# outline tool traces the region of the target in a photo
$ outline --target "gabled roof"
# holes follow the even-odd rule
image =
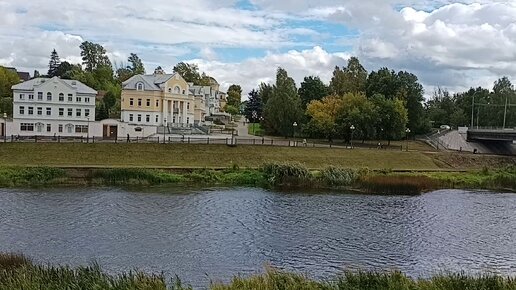
[[[58,81],[66,85],[80,94],[97,94],[97,91],[91,88],[79,81],[75,80],[60,79],[59,77],[55,77],[51,78],[37,78],[12,86],[12,90],[21,90],[30,91],[35,89],[50,82]]]
[[[144,90],[151,91],[161,91],[161,85],[165,83],[169,80],[177,75],[182,78],[179,74],[175,73],[173,74],[162,74],[140,75],[136,75],[132,77],[123,83],[123,89],[132,90],[136,90],[136,84],[140,82],[144,83]]]

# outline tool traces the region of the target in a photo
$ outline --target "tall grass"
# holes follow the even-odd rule
[[[360,187],[369,193],[386,194],[391,194],[400,195],[398,194],[416,195],[422,192],[437,188],[437,184],[435,180],[429,177],[425,176],[397,175],[385,175],[381,176],[367,176],[361,179],[360,183]]]
[[[66,173],[63,169],[48,167],[0,167],[0,186],[3,187],[22,186],[33,185],[43,185],[55,183],[59,181],[59,179],[66,177]]]
[[[312,173],[303,165],[299,163],[267,163],[261,168],[269,184],[273,186],[296,186],[305,185],[311,183],[313,179]]]
[[[178,183],[184,180],[183,176],[175,174],[167,173],[163,171],[146,169],[130,168],[122,168],[118,169],[106,169],[96,170],[92,172],[90,177],[94,179],[101,179],[105,183],[113,185],[142,184],[153,184],[174,183]]]
[[[354,169],[345,168],[341,168],[330,166],[323,169],[320,173],[320,179],[325,183],[331,186],[349,186],[355,184],[355,183],[361,175],[361,173]]]

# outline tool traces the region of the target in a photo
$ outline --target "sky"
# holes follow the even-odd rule
[[[32,72],[36,69],[43,73],[47,71],[50,52],[55,48],[62,59],[75,63],[81,63],[79,44],[86,40],[102,44],[116,67],[126,66],[129,53],[137,53],[143,61],[149,74],[159,65],[167,72],[172,72],[173,65],[182,61],[198,64],[200,70],[214,77],[226,88],[231,84],[240,84],[246,93],[260,83],[274,81],[276,69],[281,65],[299,84],[305,76],[316,75],[329,83],[334,66],[345,66],[350,56],[357,56],[368,71],[386,67],[396,70],[407,70],[417,75],[429,96],[437,86],[456,92],[479,86],[492,88],[493,82],[504,75],[516,82],[516,0],[466,0],[462,1],[428,0],[192,0],[185,1],[173,0],[28,0],[24,1],[0,0],[0,65],[16,67],[20,70]]]

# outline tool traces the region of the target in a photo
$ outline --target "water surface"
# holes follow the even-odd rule
[[[85,189],[0,190],[0,251],[22,252],[43,263],[82,265],[97,261],[108,271],[117,272],[138,269],[150,272],[163,272],[169,277],[176,275],[194,286],[206,286],[210,279],[227,279],[236,274],[248,274],[262,271],[266,263],[284,269],[305,273],[316,278],[331,278],[346,268],[381,269],[398,269],[417,277],[430,275],[443,270],[462,271],[473,273],[488,271],[508,275],[516,274],[516,194],[443,190],[415,197],[403,196],[375,196],[348,194],[325,194],[279,193],[247,188],[203,190],[173,190],[161,189],[133,191],[111,188],[83,188]]]

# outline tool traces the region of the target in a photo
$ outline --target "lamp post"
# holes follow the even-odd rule
[[[408,153],[408,137],[411,131],[408,127],[405,131],[406,133],[406,150]]]
[[[474,104],[475,96],[477,92],[475,92],[472,97],[472,103],[471,118],[471,127],[473,130],[474,122]]]
[[[4,120],[4,142],[8,139],[6,139],[7,137],[7,113],[4,112],[3,116]],[[12,143],[12,140],[11,141]]]
[[[293,125],[293,131],[294,143],[294,147],[296,147],[296,129],[298,125],[297,122],[294,122]]]
[[[253,137],[255,134],[255,130],[257,115],[257,113],[254,109],[252,112],[253,124]]]
[[[351,125],[350,127],[351,133],[351,137],[350,141],[351,149],[353,149],[353,138],[354,130],[356,129],[354,125]]]
[[[90,123],[90,117],[88,114],[87,119],[87,143],[89,143],[89,139]]]
[[[164,118],[164,122],[163,135],[163,144],[164,144],[166,143],[165,136],[166,131],[165,130],[167,122],[166,118]]]
[[[262,123],[264,119],[263,116],[260,116],[259,120],[260,122],[259,123],[261,128],[261,123]],[[261,136],[263,137],[263,132],[262,130]]]

